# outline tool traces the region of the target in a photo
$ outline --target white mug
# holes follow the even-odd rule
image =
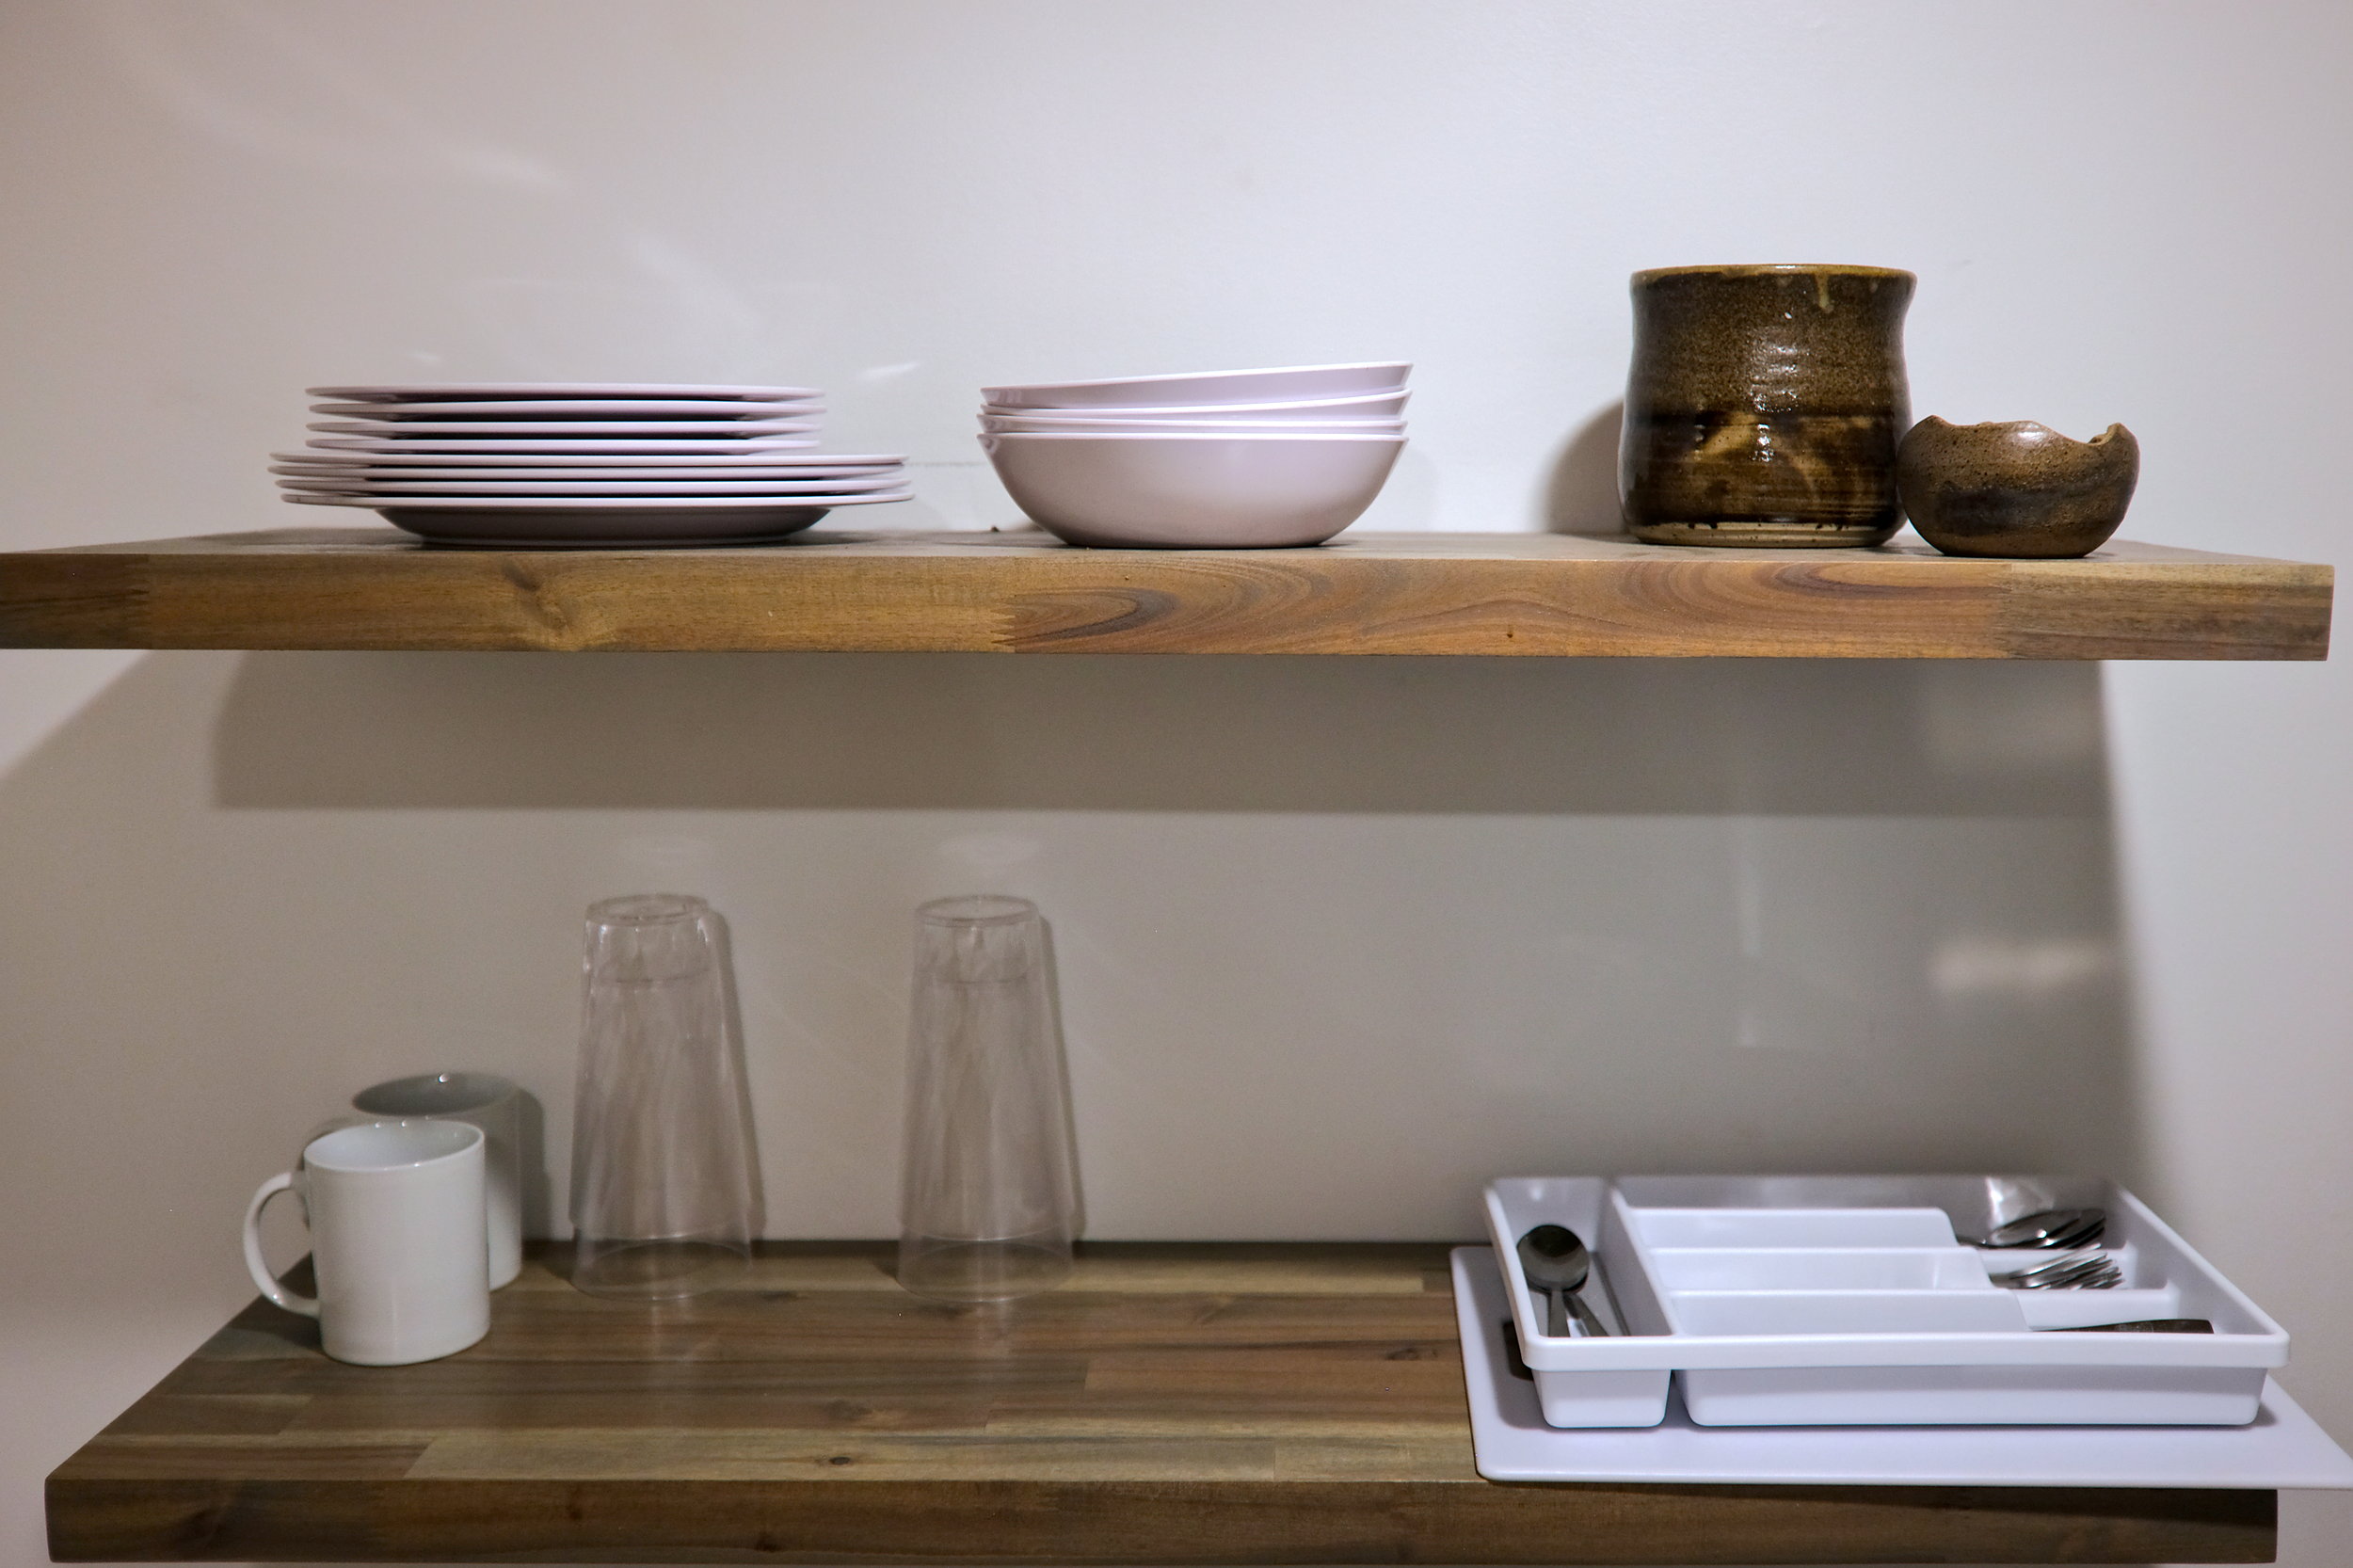
[[[360,1365],[398,1365],[431,1360],[461,1351],[485,1336],[489,1323],[483,1132],[463,1121],[412,1120],[358,1124],[319,1136],[305,1147],[301,1168],[263,1182],[248,1207],[242,1234],[248,1266],[262,1294],[284,1309],[320,1320],[323,1349],[334,1359]],[[258,1221],[271,1196],[293,1190],[305,1203],[318,1297],[298,1296],[274,1278],[262,1256]]]
[[[412,1076],[374,1085],[352,1097],[354,1109],[376,1118],[427,1117],[459,1121],[480,1128],[486,1136],[487,1227],[490,1288],[500,1288],[518,1277],[521,1262],[520,1135],[520,1092],[511,1080],[488,1073],[453,1071]]]

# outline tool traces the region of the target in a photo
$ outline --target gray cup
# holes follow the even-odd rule
[[[494,1289],[511,1282],[520,1272],[521,1256],[520,1089],[509,1080],[487,1073],[454,1071],[412,1076],[374,1085],[352,1096],[354,1109],[375,1117],[426,1118],[464,1122],[479,1128],[485,1135],[485,1189],[489,1287]]]

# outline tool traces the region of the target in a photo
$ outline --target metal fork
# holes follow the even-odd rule
[[[2093,1252],[2074,1254],[2022,1270],[1990,1276],[1995,1285],[2023,1289],[2069,1288],[2105,1289],[2122,1285],[2123,1272],[2106,1253]]]

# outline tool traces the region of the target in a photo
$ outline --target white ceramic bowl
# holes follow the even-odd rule
[[[1308,422],[1257,418],[1219,419],[1202,415],[1158,420],[1140,419],[1099,420],[1069,415],[1045,416],[983,415],[982,429],[992,432],[1130,434],[1212,433],[1315,435],[1402,435],[1405,424],[1402,419],[1354,419]]]
[[[984,403],[983,414],[1103,419],[1199,416],[1303,419],[1401,417],[1411,393],[1403,391],[1330,398],[1300,399],[1245,403],[1129,407],[1101,407],[1038,408],[1004,404]]]
[[[1078,545],[1162,548],[1268,548],[1309,546],[1325,541],[1355,520],[1377,496],[1405,441],[1402,436],[1146,435],[1008,433],[979,438],[1007,489],[1029,517],[1058,536]]]
[[[1183,374],[1144,377],[1004,386],[983,389],[986,401],[1015,408],[1146,408],[1268,402],[1277,400],[1325,399],[1360,394],[1394,393],[1402,390],[1411,364],[1403,362],[1369,363]]]

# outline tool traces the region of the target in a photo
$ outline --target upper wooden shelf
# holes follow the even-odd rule
[[[51,1552],[59,1560],[185,1560],[1149,1564],[2013,1562],[2270,1561],[2277,1495],[2226,1490],[1496,1484],[1476,1475],[1443,1245],[1093,1245],[1064,1288],[1000,1308],[921,1304],[894,1287],[886,1248],[859,1243],[770,1244],[740,1288],[651,1308],[581,1296],[540,1252],[495,1300],[490,1336],[443,1362],[384,1369],[343,1366],[319,1353],[314,1324],[257,1303],[53,1474],[46,1484]]]
[[[1715,551],[1556,535],[1349,534],[1323,548],[1253,552],[1074,550],[1037,533],[862,534],[817,530],[777,546],[719,550],[541,552],[440,550],[388,527],[281,531],[0,554],[0,647],[495,650],[768,650],[2103,659],[2324,659],[2333,594],[2331,568],[2120,542],[2081,562],[1949,559],[1918,543],[1855,551]]]

